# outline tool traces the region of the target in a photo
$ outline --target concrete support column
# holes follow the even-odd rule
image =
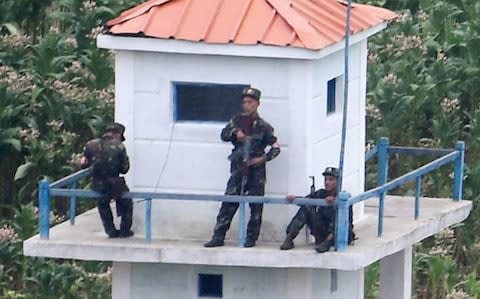
[[[306,299],[312,299],[312,269],[287,269],[287,294],[286,299],[295,299],[299,298]]]
[[[410,299],[412,292],[412,246],[409,246],[403,250],[388,256],[386,256],[380,260],[380,298],[397,299]]]
[[[124,262],[113,262],[112,265],[113,269],[112,270],[112,299],[131,299],[131,284],[132,264]]]

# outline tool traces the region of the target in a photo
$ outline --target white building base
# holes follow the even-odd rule
[[[76,225],[62,224],[50,229],[50,240],[41,240],[36,236],[24,242],[24,255],[87,260],[113,261],[113,284],[112,297],[116,299],[145,298],[236,298],[262,299],[279,298],[291,299],[326,298],[363,298],[364,268],[380,259],[381,265],[381,298],[396,299],[411,298],[412,244],[428,237],[453,224],[463,221],[468,216],[473,204],[467,200],[457,202],[447,199],[421,198],[420,218],[414,221],[413,197],[386,196],[386,200],[384,230],[382,237],[377,237],[377,223],[378,199],[372,199],[365,203],[366,217],[355,224],[355,231],[359,239],[344,252],[331,251],[319,255],[315,252],[312,244],[295,243],[295,249],[284,251],[278,250],[283,238],[271,242],[259,241],[254,248],[239,248],[237,241],[227,240],[224,247],[203,248],[204,239],[179,239],[175,240],[159,238],[155,232],[163,227],[154,227],[151,242],[146,242],[142,233],[143,227],[134,225],[135,236],[127,239],[108,239],[104,234],[96,209],[76,217]],[[222,297],[199,296],[199,274],[213,275],[221,281]],[[138,210],[143,205],[135,205]]]
[[[331,291],[330,270],[314,269],[255,268],[249,267],[229,267],[198,265],[163,264],[155,263],[114,263],[114,272],[123,272],[113,276],[113,299],[138,299],[142,298],[169,299],[221,298],[230,299],[266,299],[270,298],[281,299],[308,299],[321,298],[342,299],[347,298],[352,299],[363,298],[363,270],[353,271],[337,271],[338,285],[346,286]],[[212,274],[221,277],[221,297],[201,295],[201,283],[198,277],[203,274]]]

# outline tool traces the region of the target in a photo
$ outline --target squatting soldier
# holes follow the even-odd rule
[[[135,234],[131,231],[132,221],[133,204],[131,198],[122,198],[122,193],[129,191],[124,178],[119,176],[128,172],[130,166],[126,149],[122,142],[125,140],[124,135],[125,127],[118,122],[107,125],[105,132],[102,137],[91,140],[85,145],[83,158],[81,164],[82,168],[91,167],[91,189],[104,195],[97,200],[97,206],[106,234],[111,238],[121,237],[122,238],[129,237]],[[117,216],[121,217],[120,230],[117,230],[113,222],[113,217],[110,205],[112,199],[116,201]]]
[[[288,250],[294,247],[293,241],[305,224],[309,227],[311,234],[315,237],[316,251],[322,253],[328,251],[334,242],[336,210],[334,206],[309,206],[305,205],[300,208],[289,224],[286,231],[287,235],[285,240],[280,247],[281,250]],[[336,199],[337,191],[337,184],[338,172],[337,168],[331,167],[327,167],[323,173],[325,189],[320,189],[305,197],[314,198],[323,198],[329,203],[333,204]],[[353,220],[352,209],[350,206],[349,231],[349,244],[354,240],[355,236],[353,232]],[[297,196],[290,195],[286,197],[289,201],[293,201]]]
[[[266,173],[265,163],[277,157],[280,152],[280,147],[271,125],[261,118],[257,111],[261,93],[257,88],[245,88],[242,93],[242,101],[243,113],[233,116],[221,133],[221,140],[232,143],[234,147],[229,158],[231,162],[230,174],[225,193],[227,195],[241,195],[264,196]],[[225,235],[230,226],[232,219],[240,204],[231,202],[223,202],[217,217],[212,239],[203,246],[208,247],[223,246]],[[245,247],[254,247],[259,235],[262,217],[263,204],[249,203],[251,213],[247,228]],[[271,146],[268,153],[264,153],[267,146]]]

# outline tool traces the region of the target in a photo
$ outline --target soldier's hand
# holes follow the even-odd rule
[[[287,196],[286,198],[288,202],[293,202],[297,196],[295,195],[290,195],[292,194],[288,195]]]
[[[325,198],[327,202],[327,203],[331,204],[335,201],[336,197],[331,195],[329,196],[328,196]]]
[[[244,131],[241,130],[237,131],[236,135],[237,141],[242,142],[244,142],[246,137],[246,135],[242,132]]]
[[[254,157],[256,158],[252,158],[248,163],[248,166],[256,167],[261,165],[265,163],[264,159],[262,158],[264,157]]]

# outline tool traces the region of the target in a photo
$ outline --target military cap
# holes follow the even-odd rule
[[[251,87],[247,87],[243,89],[242,94],[243,97],[247,96],[255,99],[258,101],[260,98],[261,94],[260,90]]]
[[[326,167],[323,173],[321,174],[324,176],[329,176],[338,177],[338,169],[334,167]]]
[[[110,133],[108,132],[121,134],[121,140],[124,141],[125,141],[124,133],[125,131],[125,126],[119,123],[115,122],[107,125],[105,129],[105,133]]]

